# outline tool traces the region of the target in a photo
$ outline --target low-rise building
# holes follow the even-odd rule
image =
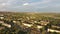
[[[4,15],[0,15],[0,19],[4,19]]]
[[[40,21],[40,24],[45,26],[50,22],[45,21]]]
[[[52,29],[48,29],[47,32],[55,32],[60,33],[60,31]]]
[[[24,23],[22,23],[23,25],[29,27],[34,26],[32,24]]]

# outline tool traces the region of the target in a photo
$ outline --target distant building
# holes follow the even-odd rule
[[[51,28],[48,29],[47,32],[53,32],[60,33],[60,27],[58,26],[52,25]]]
[[[11,25],[6,23],[3,22],[5,21],[0,21],[0,25],[1,23],[2,25],[7,27],[10,28],[11,28]]]
[[[29,27],[34,26],[32,24],[24,23],[22,23],[24,26]]]
[[[0,15],[0,19],[4,19],[4,15]]]
[[[43,26],[37,25],[38,30],[39,29],[43,28]]]
[[[55,32],[60,33],[60,31],[52,29],[48,29],[47,32]]]
[[[45,26],[50,22],[45,21],[40,21],[40,24]]]
[[[2,25],[7,26],[5,27],[11,28],[11,25],[9,24],[2,23]]]

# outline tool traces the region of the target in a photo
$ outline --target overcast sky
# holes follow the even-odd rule
[[[0,0],[0,11],[13,11],[26,12],[60,12],[60,0]]]

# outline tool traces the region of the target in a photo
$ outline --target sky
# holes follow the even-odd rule
[[[58,12],[59,14],[60,10],[60,0],[0,0],[0,11],[11,11],[15,12],[13,11],[20,12]]]

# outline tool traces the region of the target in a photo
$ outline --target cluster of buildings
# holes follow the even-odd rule
[[[38,32],[37,30],[39,30],[43,28],[45,27],[43,26],[47,26],[47,24],[51,23],[48,21],[42,21],[44,20],[37,21],[32,19],[33,18],[35,19],[35,17],[32,17],[31,18],[32,21],[29,21],[30,19],[29,17],[26,17],[25,21],[23,18],[23,20],[19,19],[20,20],[12,20],[12,24],[13,23],[20,26],[20,27],[24,29],[29,28],[27,29],[32,28],[36,28],[31,30],[33,30],[38,29],[35,31]],[[3,21],[5,17],[3,16],[5,15],[0,15],[0,24],[8,28],[11,28],[13,26],[10,24],[6,23]],[[48,28],[47,29],[46,31],[49,32],[53,32],[60,33],[60,30],[58,30],[52,29],[55,28],[59,29],[60,27],[56,26],[53,25],[52,28]],[[0,26],[0,30],[4,29],[5,28]],[[35,32],[34,34],[36,34]],[[27,19],[27,20],[26,21],[26,19]],[[31,32],[31,31],[30,30],[30,32]],[[32,31],[32,33],[33,33],[33,32]],[[38,33],[38,34],[39,34],[40,33]]]

